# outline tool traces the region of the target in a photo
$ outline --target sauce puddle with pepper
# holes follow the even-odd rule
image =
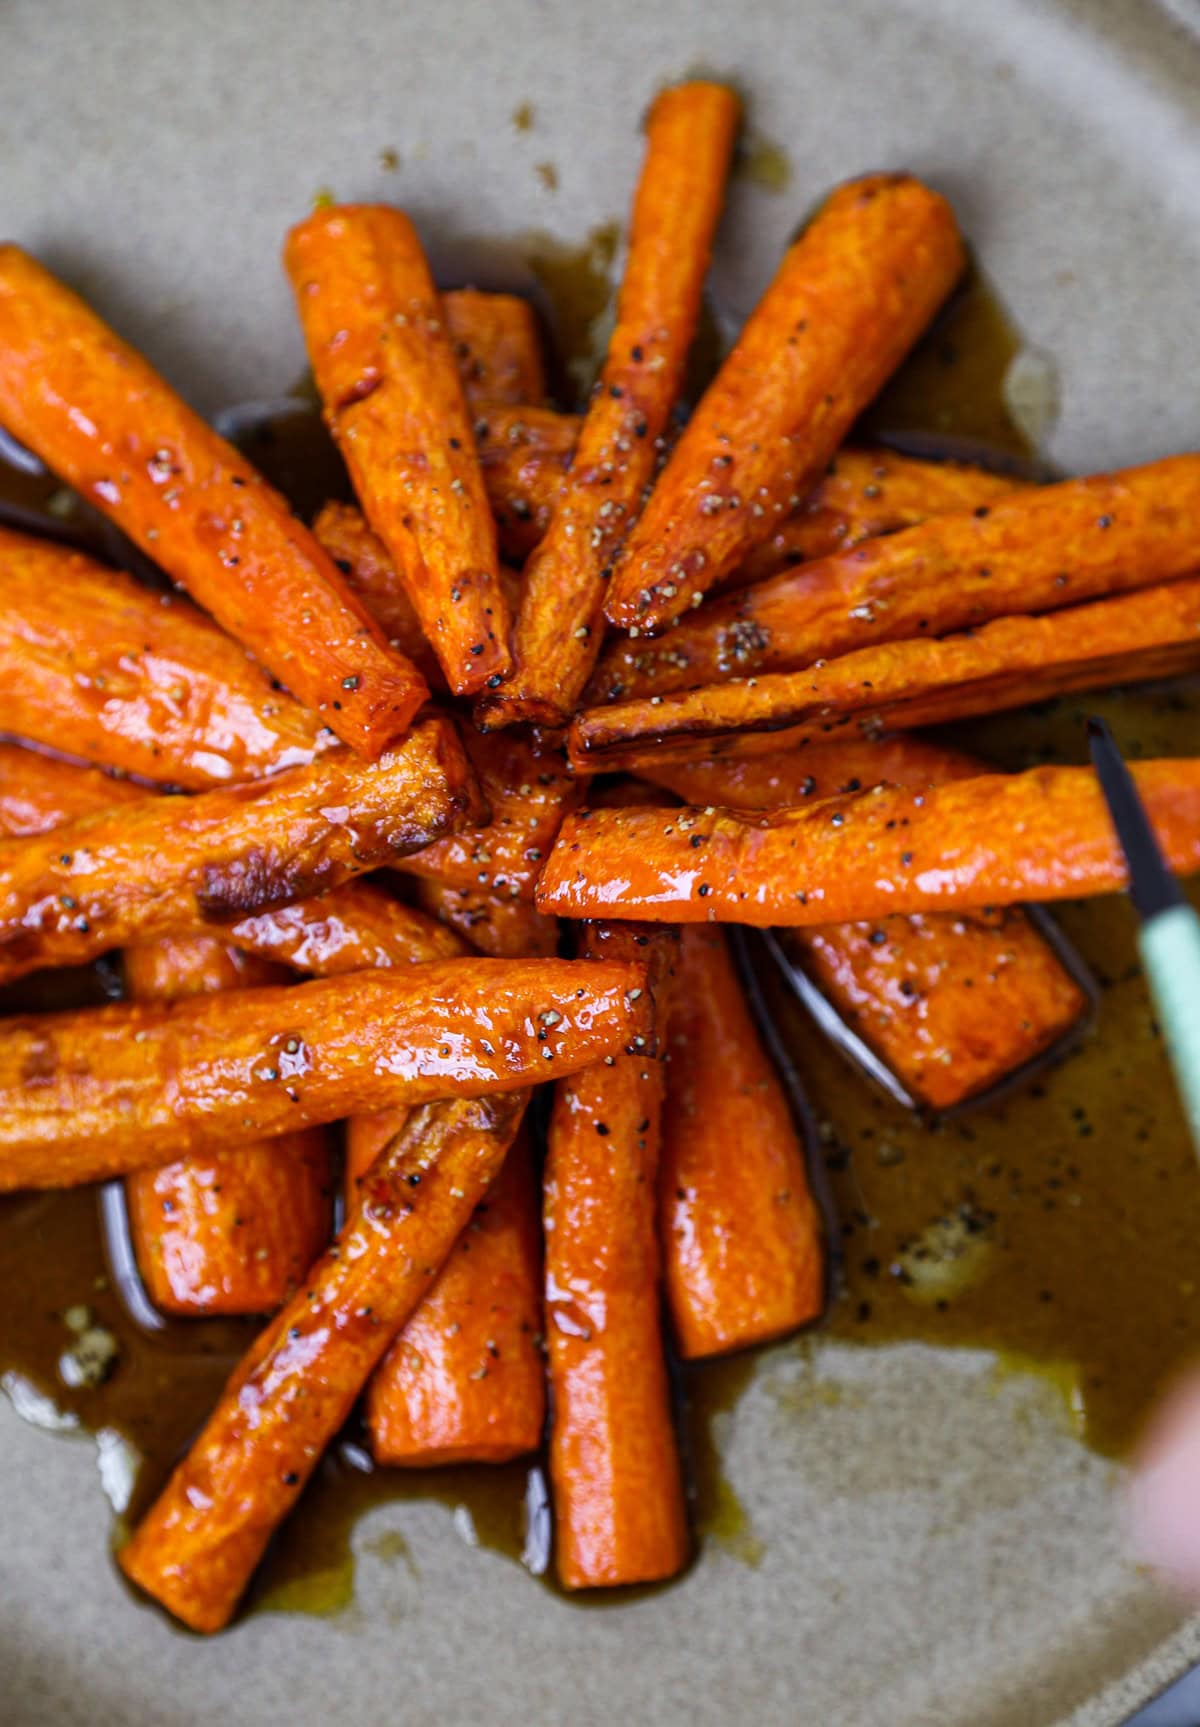
[[[1109,1455],[1124,1452],[1165,1379],[1200,1348],[1194,1245],[1200,1234],[1200,1180],[1136,961],[1129,907],[1112,898],[1059,908],[1058,919],[1101,983],[1097,1023],[1072,1055],[1008,1102],[931,1129],[861,1080],[815,1030],[770,968],[758,972],[763,996],[812,1106],[840,1261],[823,1334],[866,1347],[909,1341],[994,1350],[999,1368],[1046,1373],[1064,1390],[1080,1440]],[[14,1196],[0,1201],[0,1380],[18,1411],[37,1423],[99,1435],[104,1479],[121,1529],[154,1494],[256,1330],[256,1321],[169,1321],[150,1331],[133,1320],[118,1287],[125,1268],[108,1260],[95,1189]],[[255,1587],[251,1609],[334,1612],[353,1599],[352,1531],[362,1514],[391,1499],[440,1502],[459,1537],[546,1573],[550,1535],[540,1464],[417,1472],[374,1470],[354,1430],[331,1451],[272,1550]],[[1024,460],[1053,410],[1053,376],[1043,360],[1026,356],[1002,309],[975,275],[867,418],[867,430],[911,449],[977,453],[981,446]],[[1104,712],[1130,757],[1194,752],[1200,684],[1082,697],[955,728],[955,737],[1003,767],[1084,758],[1082,712]],[[617,234],[606,227],[575,251],[536,237],[454,274],[491,286],[512,286],[512,256],[538,281],[558,337],[563,376],[578,382],[597,352]],[[755,1371],[755,1356],[680,1369],[677,1378],[698,1537],[753,1565],[764,1550],[722,1472],[718,1435]],[[234,416],[238,440],[306,513],[346,486],[309,400]],[[40,521],[111,558],[115,539],[50,479],[0,462],[0,519],[26,528]],[[0,999],[0,1011],[75,1005],[111,996],[115,972],[104,964],[84,972],[35,978]],[[391,1529],[375,1540],[372,1551],[411,1564],[402,1536]],[[718,345],[710,322],[703,362],[715,366]],[[782,1351],[809,1352],[802,1337]]]

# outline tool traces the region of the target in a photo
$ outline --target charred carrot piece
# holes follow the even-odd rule
[[[281,988],[232,991],[172,1004],[140,1003],[5,1020],[0,1029],[0,1189],[68,1185],[159,1164],[213,1140],[236,1144],[363,1113],[450,1096],[474,1096],[549,1080],[614,1053],[643,1030],[644,1008],[628,996],[645,982],[636,966],[585,965],[563,960],[501,960],[474,958],[340,976]]]
[[[1200,663],[1200,581],[1193,578],[1036,617],[1004,617],[961,636],[880,644],[801,671],[764,675],[585,711],[570,730],[569,755],[577,770],[592,773],[615,767],[636,770],[657,757],[722,754],[738,734],[783,732],[783,738],[762,737],[746,754],[773,752],[784,743],[816,742],[843,727],[867,732],[919,727],[1020,706],[1069,691],[1180,674]]]
[[[584,1069],[556,1089],[544,1179],[546,1330],[552,1405],[550,1468],[555,1514],[555,1552],[559,1579],[568,1589],[644,1582],[672,1575],[687,1562],[689,1540],[660,1326],[660,1265],[654,1199],[665,1069],[655,1029],[612,1061]],[[585,956],[642,957],[648,962],[648,988],[658,1014],[665,1005],[676,942],[659,932],[590,924],[581,933],[580,951]]]
[[[145,1290],[158,1309],[175,1314],[257,1314],[271,1311],[290,1295],[329,1237],[331,1218],[330,1153],[324,1129],[310,1129],[230,1150],[210,1142],[182,1160],[126,1178],[126,1199],[133,1245]],[[168,1001],[220,990],[259,987],[282,981],[283,972],[202,937],[171,940],[125,951],[125,987],[134,1001]]]
[[[525,567],[523,593],[513,632],[513,667],[501,689],[483,699],[476,710],[479,723],[493,727],[524,720],[556,727],[572,715],[600,648],[605,581],[614,556],[638,513],[673,406],[682,386],[686,359],[698,321],[702,293],[741,109],[734,92],[718,84],[692,81],[660,93],[648,116],[646,152],[632,213],[628,258],[608,353],[582,425],[571,468],[556,498],[545,536]]]
[[[1113,892],[1125,885],[1124,865],[1093,776],[1088,769],[1045,767],[1018,774],[990,774],[915,791],[883,786],[749,821],[727,811],[638,809],[585,811],[568,818],[539,884],[536,903],[547,913],[688,922],[731,921],[758,926],[838,923],[951,908],[966,909]],[[1200,759],[1143,762],[1133,770],[1169,862],[1180,873],[1200,869]]]
[[[524,1111],[526,1093],[438,1105],[419,1110],[374,1167],[339,1242],[315,1264],[298,1292],[257,1340],[231,1378],[214,1413],[117,1559],[127,1576],[182,1621],[198,1631],[217,1631],[230,1619],[274,1529],[284,1520],[396,1332],[429,1290],[441,1265],[498,1173]]]
[[[854,419],[902,359],[948,293],[963,266],[963,248],[951,210],[943,198],[906,174],[876,174],[850,182],[836,190],[785,255],[779,270],[681,436],[613,571],[605,610],[617,627],[656,634],[735,567],[797,507],[843,439]]]
[[[319,210],[290,231],[284,258],[326,418],[371,525],[387,547],[451,689],[458,695],[474,695],[509,670],[508,616],[499,581],[496,536],[472,435],[472,424],[434,285],[415,229],[402,212],[382,206],[348,205]]]
[[[396,863],[404,873],[434,879],[444,884],[532,899],[534,883],[566,814],[580,801],[581,783],[569,776],[560,750],[540,747],[522,737],[486,737],[468,727],[463,732],[464,747],[478,779],[483,798],[490,810],[490,821],[478,827],[465,827]]]
[[[658,1201],[668,1303],[679,1352],[687,1359],[710,1356],[770,1341],[818,1317],[824,1301],[822,1226],[809,1189],[804,1153],[782,1085],[760,1041],[722,932],[693,927],[683,930],[667,1021],[667,1074]]]
[[[529,901],[487,888],[456,887],[434,880],[418,880],[415,887],[418,904],[481,952],[499,957],[513,956],[548,957],[558,952],[558,927],[555,919],[542,916]]]
[[[344,742],[371,757],[402,735],[429,693],[414,666],[392,649],[356,601],[310,533],[249,463],[190,410],[157,373],[72,293],[19,247],[0,246],[0,421],[88,500],[111,519],[302,702],[320,714]]]
[[[478,408],[473,427],[483,476],[504,555],[521,563],[545,535],[560,486],[573,458],[581,422],[576,417],[531,407],[512,408],[490,403]]]
[[[1200,455],[1174,457],[1135,469],[1019,491],[964,513],[939,517],[768,579],[696,614],[639,657],[627,652],[611,670],[606,699],[617,693],[635,697],[715,682],[725,677],[794,670],[880,642],[947,634],[1011,613],[1037,614],[1193,574],[1197,563],[1195,523],[1200,517]]]
[[[530,1144],[520,1133],[500,1172],[446,1260],[432,1288],[413,1313],[369,1381],[366,1396],[366,1417],[373,1455],[378,1463],[412,1467],[468,1462],[497,1463],[537,1450],[545,1416],[545,1375],[541,1344],[540,1240]]]
[[[466,288],[442,293],[442,309],[459,374],[468,404],[541,404],[548,394],[541,335],[533,305],[521,296]]]
[[[165,935],[207,930],[312,895],[424,845],[481,811],[474,781],[451,724],[439,718],[422,722],[401,745],[370,764],[342,751],[260,782],[179,798],[158,797],[97,812],[47,834],[0,841],[0,977],[13,978],[40,967],[85,962],[110,948]]]
[[[11,733],[153,780],[189,789],[252,778],[312,760],[336,740],[318,717],[277,688],[241,647],[180,596],[152,593],[131,579],[66,548],[0,529],[0,678],[6,692],[4,724]]]
[[[1078,1020],[1088,1004],[1085,994],[1050,944],[1019,908],[970,912],[921,913],[793,931],[787,943],[842,1017],[881,1058],[912,1098],[941,1111],[987,1090],[1058,1042]],[[884,783],[918,790],[987,771],[971,756],[901,735],[874,741],[853,738],[745,761],[678,764],[663,771],[660,778],[690,803],[763,811],[793,807]]]

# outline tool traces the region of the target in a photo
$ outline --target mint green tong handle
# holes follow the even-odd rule
[[[1139,935],[1139,949],[1150,984],[1194,1144],[1200,1152],[1200,917],[1190,905],[1178,905],[1155,915],[1142,926]]]

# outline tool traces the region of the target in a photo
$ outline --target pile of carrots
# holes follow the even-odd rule
[[[910,174],[874,174],[837,188],[800,235],[680,433],[680,396],[740,117],[731,91],[699,80],[664,90],[651,109],[609,350],[581,418],[548,407],[539,323],[520,298],[436,288],[412,223],[392,207],[323,206],[290,231],[284,256],[317,387],[359,505],[329,504],[309,526],[75,295],[15,245],[0,248],[0,425],[125,534],[174,586],[151,587],[53,540],[0,529],[0,661],[10,742],[0,745],[0,981],[124,951],[126,998],[105,1007],[0,1020],[0,1190],[124,1178],[137,1259],[149,1298],[171,1313],[273,1315],[118,1560],[129,1577],[191,1627],[217,1631],[234,1612],[269,1539],[360,1398],[376,1461],[406,1467],[521,1457],[548,1437],[558,1578],[570,1589],[662,1579],[685,1565],[690,1543],[663,1338],[692,1360],[776,1338],[818,1316],[824,1288],[821,1230],[790,1108],[748,1010],[721,923],[790,926],[812,977],[918,1102],[939,1110],[975,1096],[1059,1041],[1085,1008],[1081,988],[1023,904],[1121,887],[1121,858],[1090,772],[1053,766],[1008,776],[905,729],[1200,664],[1200,455],[1033,489],[967,466],[919,461],[842,442],[954,288],[965,254],[950,206]],[[1200,760],[1143,763],[1136,776],[1172,864],[1200,868]],[[345,1122],[345,1219],[331,1238],[331,1123]],[[527,1109],[537,1086],[551,1088],[543,1161]]]

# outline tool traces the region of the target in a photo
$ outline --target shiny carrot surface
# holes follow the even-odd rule
[[[545,1366],[542,1352],[541,1255],[537,1204],[529,1140],[522,1132],[506,1157],[505,1164],[458,1240],[432,1288],[417,1307],[369,1381],[365,1412],[373,1453],[378,1463],[418,1467],[460,1462],[498,1463],[537,1450],[545,1418]]]
[[[517,295],[468,289],[446,291],[441,297],[442,309],[463,388],[469,404],[541,404],[548,393],[538,316],[529,301]]]
[[[474,1096],[549,1080],[614,1053],[643,1029],[644,1009],[630,994],[645,982],[636,966],[556,960],[499,960],[479,958],[359,973],[282,988],[232,991],[173,1004],[117,1004],[97,1009],[6,1019],[0,1029],[0,1189],[67,1185],[162,1163],[213,1140],[234,1144],[362,1113],[449,1096]]]
[[[200,1146],[186,1158],[127,1177],[125,1187],[130,1229],[140,1275],[151,1302],[162,1311],[183,1315],[267,1313],[288,1297],[328,1239],[332,1219],[330,1153],[325,1130],[312,1128],[230,1150],[215,1143]],[[168,940],[124,953],[125,986],[132,1000],[168,1001],[220,990],[259,987],[282,981],[283,974],[270,964],[242,955],[207,937]]]
[[[963,248],[952,213],[945,200],[907,174],[875,174],[848,183],[835,191],[787,253],[772,283],[689,421],[615,567],[604,609],[612,624],[655,634],[771,536],[814,484],[855,418],[899,363],[946,296],[963,266]]]
[[[989,774],[919,791],[880,787],[751,821],[723,811],[634,809],[581,812],[568,818],[538,886],[537,905],[546,913],[684,922],[729,921],[760,926],[838,923],[950,908],[963,910],[1116,891],[1126,885],[1126,868],[1091,770],[1046,766],[1018,774]],[[1132,769],[1170,863],[1183,874],[1200,869],[1200,759],[1141,762]]]
[[[443,884],[532,899],[535,880],[566,815],[580,800],[582,785],[568,774],[561,750],[536,745],[523,736],[487,737],[464,725],[463,742],[491,816],[484,825],[458,828],[455,832],[397,863],[403,873],[431,878]]]
[[[741,107],[732,90],[714,83],[690,82],[666,89],[655,99],[646,123],[646,152],[632,212],[628,256],[607,356],[586,413],[571,468],[556,497],[546,535],[526,565],[521,602],[513,630],[513,667],[499,690],[482,698],[479,723],[494,726],[521,721],[560,726],[573,714],[600,647],[605,582],[614,556],[641,508],[643,491],[654,473],[658,447],[683,381],[686,358],[698,322],[702,289],[720,210]]]
[[[709,1356],[768,1341],[817,1318],[823,1305],[824,1284],[821,1224],[809,1190],[804,1154],[783,1087],[759,1039],[722,931],[690,927],[683,930],[667,1021],[666,1090],[658,1200],[667,1296],[678,1349],[686,1359]]]
[[[915,914],[794,931],[788,945],[844,1020],[877,1053],[913,1099],[944,1110],[990,1088],[1061,1039],[1087,1007],[1084,993],[1046,939],[1018,908],[997,912]],[[763,811],[792,807],[883,783],[919,789],[984,772],[976,758],[899,734],[876,742],[852,738],[745,761],[677,764],[661,772],[661,782],[693,804]]]
[[[389,550],[451,690],[460,695],[474,695],[509,670],[508,615],[500,587],[495,529],[483,484],[470,418],[436,290],[414,228],[403,212],[383,206],[347,205],[318,210],[289,232],[284,256],[327,422],[341,450],[368,520]]]
[[[689,1539],[661,1334],[659,1249],[654,1222],[664,1076],[660,1031],[652,1024],[651,1033],[608,1061],[583,1070],[556,1089],[544,1179],[546,1329],[551,1395],[550,1469],[555,1513],[555,1557],[559,1580],[569,1589],[643,1582],[673,1575],[688,1559]],[[664,933],[590,924],[581,932],[580,953],[648,961],[648,988],[659,1012],[668,995],[676,942]]]
[[[362,512],[354,505],[332,502],[325,505],[314,521],[312,530],[355,595],[381,627],[392,644],[402,650],[420,670],[432,689],[444,690],[442,673],[404,584],[384,544],[368,526]]]
[[[386,643],[308,530],[246,460],[191,411],[159,376],[79,299],[17,246],[0,246],[0,422],[116,524],[295,695],[351,746],[372,757],[402,734],[429,693],[414,667]]]
[[[435,1105],[418,1111],[373,1170],[338,1242],[314,1265],[295,1296],[265,1330],[236,1369],[211,1417],[117,1559],[127,1576],[182,1621],[198,1631],[216,1632],[231,1618],[273,1531],[290,1512],[325,1448],[338,1431],[392,1338],[428,1291],[456,1240],[497,1175],[524,1111],[525,1093]]]
[[[1016,707],[1074,690],[1178,674],[1200,664],[1200,580],[1190,579],[1037,617],[1004,617],[963,635],[879,644],[797,672],[772,674],[588,710],[572,726],[569,742],[571,759],[579,771],[636,767],[659,756],[714,753],[735,733],[786,731],[788,744],[820,740],[844,726],[867,731],[921,726]],[[779,745],[766,740],[760,748],[772,751]]]
[[[519,955],[548,958],[558,952],[558,926],[555,918],[542,916],[529,901],[486,888],[458,888],[435,880],[418,880],[414,887],[419,905],[472,944],[480,952],[500,957]]]
[[[14,743],[0,742],[0,834],[21,837],[38,834],[99,810],[122,804],[137,804],[156,794],[119,776],[74,761],[63,759]]]
[[[545,534],[559,488],[573,458],[580,425],[580,419],[551,410],[528,407],[513,408],[490,403],[476,409],[474,423],[476,445],[503,555],[519,562],[527,558]]]
[[[734,677],[793,670],[879,642],[944,635],[1011,613],[1037,614],[1192,574],[1199,562],[1194,527],[1200,516],[1200,455],[1176,457],[1121,472],[1023,490],[963,513],[935,518],[763,581],[684,620],[661,644],[649,644],[641,657],[627,652],[612,668],[604,699],[662,693]]]
[[[16,977],[43,966],[84,962],[113,947],[158,936],[211,929],[313,894],[422,846],[480,811],[474,782],[452,726],[442,718],[416,726],[403,743],[373,763],[340,751],[265,781],[179,798],[151,797],[138,804],[102,810],[48,834],[0,841],[0,978]]]
[[[285,694],[242,648],[181,596],[152,592],[130,578],[64,547],[0,529],[0,676],[6,695],[3,722],[9,732],[156,781],[189,789],[253,778],[311,760],[337,740],[316,715]]]

